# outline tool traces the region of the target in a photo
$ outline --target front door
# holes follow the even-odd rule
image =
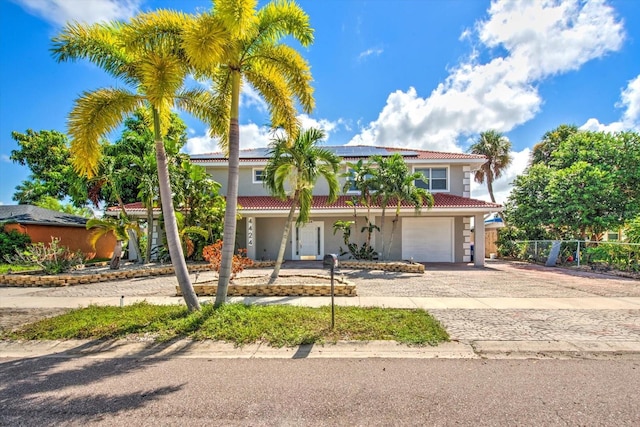
[[[323,229],[324,223],[320,221],[314,221],[299,227],[295,227],[295,241],[293,247],[293,254],[292,259],[303,260],[319,260],[323,259],[324,242],[323,241]]]

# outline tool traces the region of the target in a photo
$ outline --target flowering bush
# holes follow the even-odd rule
[[[210,263],[213,270],[219,273],[222,255],[222,249],[223,241],[219,239],[216,243],[203,247],[203,258]],[[253,265],[253,260],[247,258],[247,249],[239,249],[237,254],[232,257],[232,270],[231,281],[235,278],[238,273],[242,272],[245,268]]]

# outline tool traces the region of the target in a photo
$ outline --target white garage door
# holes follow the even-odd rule
[[[402,219],[402,258],[406,260],[412,258],[416,261],[421,262],[454,262],[454,254],[453,247],[454,237],[453,233],[454,227],[454,222],[453,218],[405,218]]]

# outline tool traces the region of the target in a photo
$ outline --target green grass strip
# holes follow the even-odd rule
[[[160,342],[177,338],[206,339],[230,342],[240,345],[261,342],[277,347],[348,340],[362,341],[377,340],[391,340],[414,345],[434,345],[450,339],[440,323],[425,311],[418,309],[401,309],[350,307],[335,307],[335,328],[331,329],[331,307],[314,308],[276,305],[269,306],[228,304],[216,309],[209,305],[204,306],[201,311],[190,313],[182,306],[157,306],[143,302],[121,308],[92,306],[27,325],[17,330],[2,333],[1,338],[18,340],[91,339],[112,339],[139,335],[152,336]]]

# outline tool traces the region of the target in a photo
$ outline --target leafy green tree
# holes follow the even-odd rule
[[[539,161],[534,162],[525,172],[514,181],[514,188],[506,205],[506,216],[514,225],[527,232],[529,239],[548,233],[549,237],[558,238],[574,237],[599,239],[600,235],[608,229],[617,229],[640,213],[640,135],[632,131],[614,134],[601,132],[575,131],[570,127],[561,127],[568,136],[565,140],[561,131],[554,134],[558,144]]]
[[[65,213],[73,215],[80,216],[87,218],[91,218],[94,217],[94,212],[90,209],[86,207],[79,208],[69,203],[62,203],[61,201],[50,196],[45,196],[39,200],[35,205],[43,208]]]
[[[568,167],[556,171],[552,175],[546,190],[552,210],[552,216],[549,220],[559,229],[565,229],[573,235],[579,235],[580,239],[585,239],[590,232],[592,240],[600,240],[600,236],[609,228],[619,226],[621,222],[619,204],[621,195],[614,176],[606,172],[596,165],[583,161],[577,161]]]
[[[226,201],[219,193],[221,185],[213,180],[203,167],[192,163],[188,160],[184,160],[181,169],[183,176],[181,180],[181,197],[179,203],[180,208],[184,215],[184,227],[198,227],[206,231],[206,235],[201,233],[193,235],[192,240],[195,246],[196,258],[200,258],[205,245],[216,242],[221,239],[226,205]]]
[[[9,157],[12,161],[29,168],[31,172],[30,178],[16,187],[13,199],[20,204],[36,204],[46,197],[51,197],[57,200],[61,200],[68,196],[72,198],[73,204],[78,207],[84,206],[86,202],[86,193],[83,189],[85,182],[78,176],[69,162],[70,156],[67,135],[54,130],[48,131],[35,131],[28,129],[24,134],[14,131],[11,135],[20,148],[12,151]]]
[[[283,39],[288,38],[295,40],[305,47],[313,42],[313,30],[310,26],[308,16],[294,1],[273,1],[257,10],[257,0],[215,0],[213,12],[202,15],[202,26],[208,28],[218,28],[225,37],[224,47],[220,64],[213,72],[214,106],[211,133],[221,137],[221,145],[228,153],[227,205],[224,224],[222,257],[215,306],[219,306],[226,302],[235,246],[240,138],[239,131],[239,103],[242,84],[247,82],[264,98],[269,108],[272,127],[282,127],[292,141],[296,138],[298,130],[294,98],[305,112],[310,112],[314,106],[310,68],[306,60],[293,48],[283,43]],[[203,65],[211,65],[208,61]]]
[[[200,306],[191,283],[180,243],[173,204],[167,157],[163,137],[168,130],[171,108],[181,109],[210,124],[220,120],[212,104],[212,94],[204,89],[187,89],[184,84],[189,75],[203,76],[212,71],[228,41],[223,32],[214,30],[220,26],[212,26],[212,15],[191,16],[176,12],[160,10],[135,16],[128,22],[101,23],[88,25],[76,23],[67,25],[53,41],[52,55],[60,62],[87,59],[124,84],[116,88],[105,88],[83,93],[76,101],[69,118],[69,133],[71,137],[71,163],[80,174],[90,177],[96,174],[101,154],[100,138],[116,128],[126,116],[145,106],[151,108],[159,184],[169,250],[179,284],[189,310],[198,310]]]
[[[475,173],[474,178],[476,182],[482,184],[486,181],[488,191],[492,202],[496,203],[495,197],[493,191],[493,182],[502,176],[503,171],[507,169],[512,160],[511,155],[511,142],[500,132],[494,130],[490,130],[481,133],[477,142],[471,145],[469,151],[473,154],[484,155],[487,160]]]
[[[531,156],[531,165],[540,164],[549,165],[552,159],[552,154],[557,150],[560,145],[570,137],[578,132],[578,126],[562,124],[556,128],[545,133],[542,138],[541,141],[534,145]]]
[[[550,222],[551,214],[551,206],[547,191],[553,170],[542,162],[529,167],[524,174],[518,175],[513,182],[513,188],[505,205],[505,222],[516,227],[524,232],[526,236],[520,237],[535,240],[546,239],[550,237],[560,237],[562,233],[555,226],[555,222]]]
[[[264,184],[269,190],[271,194],[283,200],[291,197],[292,203],[285,226],[275,266],[271,276],[270,283],[274,282],[278,277],[295,212],[299,208],[296,227],[308,222],[313,198],[312,192],[317,180],[321,177],[327,181],[329,189],[328,202],[332,203],[337,199],[340,188],[337,175],[340,158],[331,151],[318,145],[325,135],[322,130],[312,128],[296,134],[298,135],[291,145],[288,138],[276,138],[270,146],[269,154],[270,158],[265,168],[264,175]],[[285,188],[290,184],[290,192]]]
[[[101,180],[92,180],[102,196],[109,203],[120,199],[124,204],[141,201],[147,210],[147,233],[153,232],[153,208],[159,203],[159,187],[154,142],[154,136],[151,110],[147,108],[142,108],[137,110],[125,120],[124,130],[115,144],[104,145],[103,152],[103,158],[111,159],[112,168],[112,176],[106,176]],[[172,112],[169,119],[169,126],[166,134],[163,138],[167,157],[170,180],[173,184],[173,198],[174,204],[179,204],[184,186],[181,181],[185,173],[182,165],[188,157],[179,151],[187,141],[186,125],[178,115]],[[150,262],[152,246],[147,243],[145,254],[145,262]],[[111,180],[118,189],[118,199],[113,198],[114,192],[109,190]],[[152,241],[147,234],[147,242]]]

